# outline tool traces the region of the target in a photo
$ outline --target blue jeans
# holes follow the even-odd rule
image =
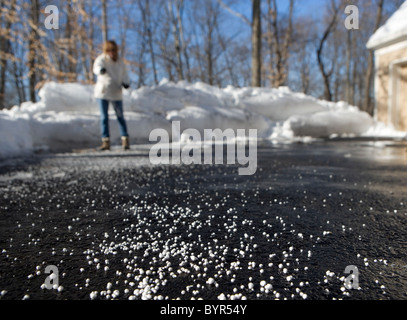
[[[109,125],[109,120],[108,109],[110,101],[103,99],[98,99],[100,108],[101,118],[101,124],[102,138],[110,138]],[[119,124],[120,131],[121,137],[128,137],[127,127],[123,112],[123,101],[111,101]]]

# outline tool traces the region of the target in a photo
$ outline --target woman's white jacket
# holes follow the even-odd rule
[[[122,92],[122,84],[130,85],[130,82],[126,66],[120,57],[116,62],[111,59],[109,55],[105,54],[100,54],[96,59],[94,63],[93,70],[94,73],[97,77],[97,82],[95,88],[94,94],[95,98],[99,99],[103,99],[111,101],[119,101],[123,99]],[[102,75],[101,72],[102,68],[106,70],[106,73]]]

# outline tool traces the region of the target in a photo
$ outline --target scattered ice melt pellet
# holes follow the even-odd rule
[[[304,300],[307,299],[307,294],[306,294],[302,292],[300,292],[300,295]]]
[[[120,294],[119,290],[114,290],[112,294],[112,298],[117,298]]]
[[[96,291],[92,291],[90,294],[90,299],[92,300],[96,299],[96,298],[98,294],[98,292]]]
[[[266,284],[265,287],[265,289],[269,291],[272,290],[273,286],[270,284]]]
[[[226,297],[224,293],[221,293],[218,297],[217,296],[218,300],[226,300]]]

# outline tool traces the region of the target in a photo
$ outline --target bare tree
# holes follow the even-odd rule
[[[331,87],[330,83],[330,79],[333,73],[334,69],[333,67],[328,71],[324,62],[323,57],[323,52],[324,46],[330,35],[333,31],[336,25],[338,17],[339,9],[336,5],[334,0],[332,0],[331,3],[332,11],[330,14],[330,18],[328,21],[328,25],[324,31],[322,37],[319,42],[317,50],[317,59],[321,74],[322,74],[324,85],[324,98],[329,101],[332,101],[333,96],[332,95]]]
[[[174,42],[176,58],[177,63],[176,64],[176,68],[179,80],[184,80],[184,76],[182,56],[182,51],[180,33],[180,27],[182,24],[180,11],[182,10],[183,6],[183,0],[168,0],[168,12],[172,25],[172,30]]]
[[[221,0],[218,0],[218,3],[226,10],[233,15],[234,15],[239,18],[248,25],[251,25],[251,23],[249,19],[244,15],[240,13],[235,11],[232,9],[226,4]]]
[[[138,1],[139,9],[141,13],[143,22],[144,32],[146,39],[151,60],[153,72],[154,83],[158,85],[158,79],[156,61],[156,56],[153,45],[153,32],[152,28],[153,28],[151,19],[150,0],[144,0],[144,4],[143,1]]]
[[[262,26],[261,19],[262,21],[261,4],[261,0],[252,0],[252,19],[251,21],[246,17],[244,15],[237,12],[232,9],[226,4],[222,0],[218,0],[219,4],[229,12],[234,15],[240,18],[244,22],[250,25],[252,34],[251,38],[252,48],[252,74],[251,85],[255,87],[260,87],[262,82]]]
[[[0,6],[0,10],[5,13],[1,15],[0,25],[4,24],[4,34],[0,32],[0,109],[5,107],[4,101],[5,95],[6,78],[6,74],[8,67],[8,60],[13,58],[11,44],[11,27],[13,23],[16,19],[16,0],[11,0],[8,4],[8,8],[6,8],[6,3],[2,1]],[[6,21],[1,21],[4,19]]]
[[[261,76],[262,66],[262,58],[261,54],[262,48],[262,40],[261,17],[261,0],[252,0],[252,86],[256,87],[260,87],[262,78]]]
[[[76,41],[78,37],[79,32],[77,32],[78,23],[76,22],[78,21],[75,10],[74,10],[72,1],[66,1],[66,5],[67,19],[65,31],[65,41],[67,60],[67,65],[66,69],[68,81],[72,82],[77,80],[77,72],[76,68],[78,59],[78,53],[76,45],[80,41]]]
[[[278,19],[278,9],[276,0],[267,0],[268,5],[267,20],[267,31],[266,36],[270,58],[269,65],[269,75],[271,86],[277,87],[285,85],[288,77],[288,65],[287,65],[290,53],[290,47],[292,46],[293,32],[293,18],[294,0],[290,0],[289,5],[289,11],[286,26]],[[281,26],[285,27],[283,31]]]
[[[232,38],[227,38],[223,36],[222,35],[220,29],[219,24],[216,24],[216,29],[218,36],[218,42],[224,56],[225,64],[225,71],[227,72],[229,80],[227,83],[231,84],[234,86],[238,86],[238,73],[235,69],[235,65],[233,61],[233,60],[236,55],[236,51],[230,49],[231,45],[233,45],[233,41]]]
[[[195,41],[193,49],[193,56],[197,59],[199,66],[199,79],[212,85],[221,82],[218,76],[217,65],[218,59],[222,53],[226,50],[226,41],[220,36],[219,31],[220,10],[219,3],[213,1],[199,0],[194,3],[192,18],[194,25],[194,29]],[[202,10],[198,10],[199,7]]]
[[[38,0],[31,1],[30,9],[29,13],[30,13],[29,19],[30,29],[28,41],[28,64],[29,70],[28,74],[29,82],[29,89],[30,99],[32,102],[36,102],[36,95],[37,73],[37,58],[36,60],[37,52],[36,47],[39,41],[38,29],[39,21],[40,6]]]
[[[108,30],[107,13],[107,5],[106,1],[108,0],[102,0],[102,26],[103,42],[104,42],[108,41]]]
[[[87,8],[84,1],[79,2],[79,14],[82,19],[82,23],[78,25],[79,39],[78,39],[80,47],[80,56],[83,74],[86,82],[91,84],[93,81],[93,66],[95,53],[94,46],[94,31],[93,16],[94,18],[93,9],[93,0],[89,0],[85,3],[89,4]]]
[[[306,94],[312,94],[315,92],[316,84],[319,80],[318,77],[320,72],[318,68],[315,64],[314,56],[315,42],[318,32],[318,27],[313,22],[312,16],[301,16],[297,18],[293,27],[293,41],[291,46],[289,60],[287,64],[288,76],[287,84],[294,90],[300,91]]]
[[[184,4],[184,0],[179,0],[180,2],[179,8],[177,10],[177,20],[179,31],[179,35],[181,46],[181,51],[184,58],[184,60],[186,68],[186,77],[188,81],[191,81],[190,74],[190,63],[189,58],[187,41],[186,41],[184,28],[183,19]]]

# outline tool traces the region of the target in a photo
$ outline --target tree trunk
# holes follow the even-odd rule
[[[102,0],[102,28],[103,38],[103,42],[107,42],[108,40],[108,32],[107,15],[107,7],[106,0]]]
[[[275,87],[285,86],[288,77],[287,70],[287,63],[289,56],[289,50],[292,43],[293,19],[294,0],[290,0],[289,9],[289,13],[287,29],[285,33],[284,39],[280,39],[280,32],[279,28],[280,22],[278,19],[278,9],[276,0],[273,0],[273,5],[271,4],[271,0],[268,0],[269,15],[268,30],[268,44],[270,52],[271,85]]]
[[[150,0],[146,0],[145,17],[145,21],[147,29],[147,34],[149,50],[150,53],[154,79],[155,84],[158,85],[159,82],[157,76],[157,70],[155,58],[155,53],[153,49],[153,34],[151,28],[152,28],[151,23],[151,21]]]
[[[290,0],[289,10],[288,27],[287,31],[286,31],[283,49],[282,60],[282,73],[280,77],[280,86],[286,85],[286,82],[288,77],[287,62],[289,58],[290,52],[290,48],[292,44],[293,28],[293,22],[294,4],[294,0]]]
[[[76,67],[79,55],[76,47],[76,43],[75,39],[78,35],[72,35],[75,34],[74,29],[79,27],[77,25],[78,23],[77,18],[74,10],[72,6],[73,5],[71,1],[67,1],[67,20],[65,32],[65,38],[67,41],[67,53],[68,57],[67,62],[68,62],[67,69],[67,76],[66,78],[68,82],[75,82],[77,79],[77,72]]]
[[[4,56],[0,61],[0,65],[1,69],[0,74],[0,109],[5,107],[4,101],[6,88],[6,74],[8,63],[7,55],[11,53],[11,45],[9,37],[10,35],[10,30],[12,25],[13,17],[16,13],[16,7],[15,9],[16,0],[12,0],[10,3],[10,12],[6,18],[5,25],[5,36],[0,36],[0,51],[2,51]],[[3,9],[4,4],[2,1],[0,9]],[[2,17],[3,19],[3,14]]]
[[[93,0],[89,0],[89,22],[90,20],[89,27],[89,35],[88,39],[89,55],[90,62],[89,63],[89,69],[88,78],[90,82],[94,82],[93,66],[95,58],[94,55],[94,50],[95,52],[94,45],[94,38],[95,32],[93,20],[93,13],[92,8],[94,4]]]
[[[335,9],[335,4],[333,0],[332,4],[334,9],[334,13],[330,22],[327,28],[324,32],[323,36],[319,42],[319,46],[317,50],[317,57],[319,68],[321,72],[323,78],[324,86],[324,96],[325,100],[330,101],[332,101],[332,94],[330,86],[330,79],[332,72],[327,72],[323,61],[322,56],[324,45],[328,38],[330,34],[333,30],[337,20],[338,9],[336,7]]]
[[[189,82],[191,82],[190,71],[190,65],[188,52],[186,43],[185,42],[184,29],[182,19],[182,15],[181,11],[183,10],[184,6],[184,0],[178,0],[177,5],[177,22],[179,33],[179,37],[180,41],[181,51],[184,57],[184,60],[186,68],[186,77]]]
[[[178,80],[184,80],[183,67],[182,61],[181,46],[179,34],[178,22],[174,12],[174,1],[169,1],[168,3],[168,7],[170,16],[172,23],[172,27],[174,42],[176,59],[177,61],[176,68],[178,76]],[[177,4],[177,6],[177,11],[179,8]]]
[[[351,69],[350,71],[351,65],[351,53],[352,39],[352,35],[350,30],[348,30],[347,33],[346,55],[346,82],[345,86],[346,90],[346,99],[347,103],[351,104]]]
[[[26,101],[26,96],[24,88],[23,77],[23,72],[21,69],[21,64],[17,64],[16,60],[13,61],[13,65],[14,73],[13,71],[14,77],[14,81],[17,92],[19,104],[21,105],[22,103]]]
[[[206,54],[207,65],[208,71],[208,83],[211,85],[215,84],[214,83],[213,61],[212,50],[213,52],[213,45],[212,32],[210,29],[207,35],[207,39]]]
[[[37,32],[35,28],[38,26],[39,20],[39,11],[40,9],[38,0],[31,0],[31,14],[30,18],[32,23],[32,26],[30,32],[28,44],[28,63],[29,71],[28,75],[29,81],[29,85],[30,101],[36,102],[36,93],[35,91],[37,79],[37,74],[36,70],[37,68],[36,61],[35,57],[37,56],[35,47],[38,41],[39,41]]]
[[[252,87],[261,87],[261,51],[262,45],[261,14],[261,0],[252,0],[252,12],[253,16],[252,23]]]

